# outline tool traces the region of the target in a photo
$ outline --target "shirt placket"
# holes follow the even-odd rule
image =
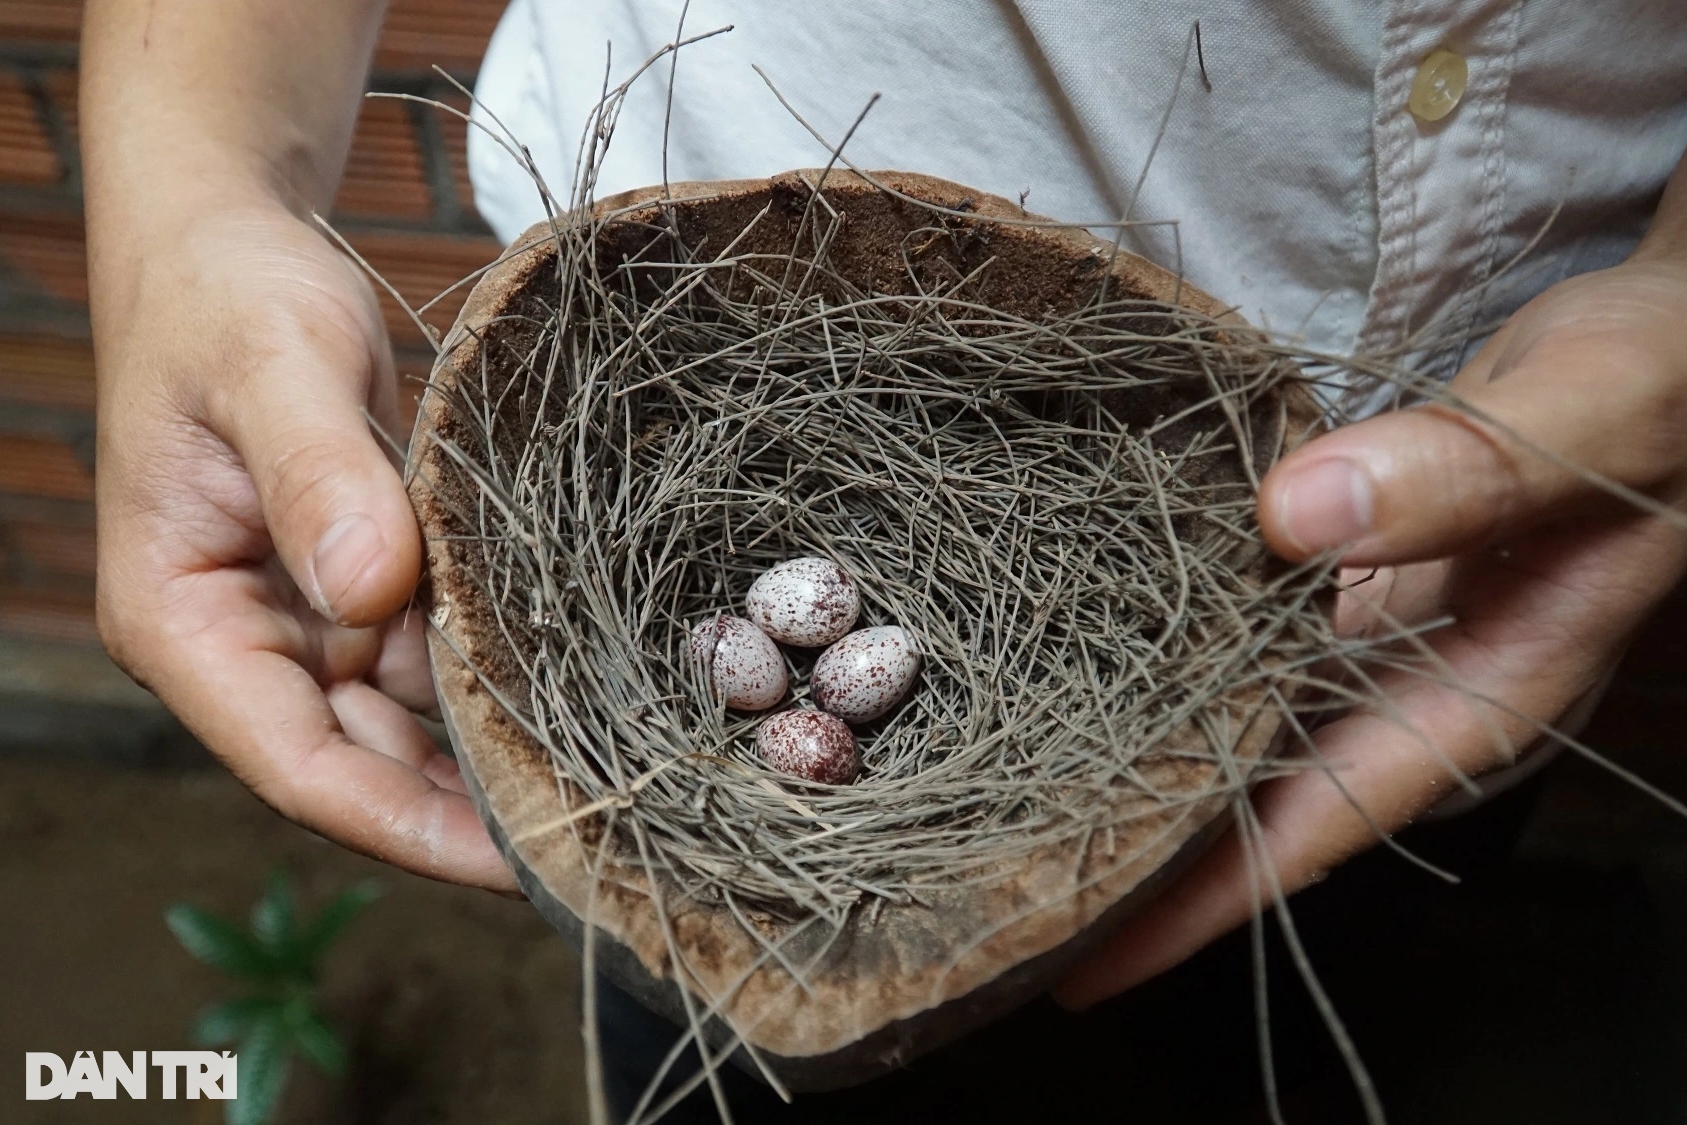
[[[1389,5],[1374,85],[1373,160],[1377,206],[1377,269],[1354,347],[1362,354],[1400,354],[1418,371],[1445,379],[1455,372],[1470,340],[1482,292],[1493,276],[1505,211],[1506,175],[1504,152],[1506,102],[1514,66],[1522,0],[1400,0]]]

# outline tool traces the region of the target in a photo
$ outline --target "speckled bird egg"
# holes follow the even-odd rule
[[[772,640],[752,622],[740,617],[720,614],[700,622],[691,632],[691,652],[704,664],[715,692],[731,708],[742,711],[761,711],[773,706],[785,697],[788,684],[787,668],[782,655]]]
[[[849,634],[824,651],[814,666],[811,683],[814,702],[823,710],[852,723],[868,722],[885,714],[904,697],[912,685],[920,666],[920,657],[912,640],[901,627],[880,625]]]
[[[821,647],[839,639],[852,629],[860,610],[860,595],[852,579],[836,564],[824,558],[804,557],[780,563],[756,578],[747,595],[748,617],[776,641],[801,647]]]
[[[854,780],[860,768],[861,760],[855,736],[845,723],[833,715],[811,710],[790,710],[769,717],[760,724],[756,739],[758,755],[772,769],[806,781],[840,785]]]

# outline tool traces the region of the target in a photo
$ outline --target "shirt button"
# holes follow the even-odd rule
[[[1415,75],[1408,101],[1410,112],[1421,121],[1430,123],[1442,120],[1456,108],[1465,92],[1468,75],[1467,62],[1462,56],[1446,49],[1438,49],[1425,58]]]

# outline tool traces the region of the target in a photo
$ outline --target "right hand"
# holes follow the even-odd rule
[[[411,713],[434,710],[421,611],[408,607],[421,564],[422,544],[399,474],[372,432],[364,412],[390,433],[399,422],[393,364],[375,297],[356,267],[311,226],[280,204],[259,196],[228,200],[106,234],[92,244],[99,388],[98,513],[98,611],[101,636],[117,662],[155,693],[253,792],[288,818],[348,847],[428,877],[514,893],[515,881],[474,811],[454,760],[440,752]]]

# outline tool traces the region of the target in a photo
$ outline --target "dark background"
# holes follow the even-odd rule
[[[0,2],[0,1122],[215,1122],[215,1102],[23,1102],[22,1053],[185,1048],[193,1014],[231,992],[229,983],[183,954],[161,922],[164,907],[181,900],[240,917],[278,864],[291,869],[310,903],[371,874],[388,889],[328,962],[323,1001],[352,1044],[352,1067],[341,1081],[297,1071],[281,1121],[565,1123],[583,1120],[576,959],[526,905],[388,872],[285,823],[245,793],[99,652],[93,628],[92,378],[75,133],[77,2]],[[1565,758],[1524,788],[1469,816],[1412,831],[1407,841],[1466,880],[1447,888],[1384,853],[1354,863],[1294,903],[1312,957],[1375,1075],[1396,1124],[1687,1122],[1687,824],[1591,765]],[[1075,1020],[1044,1004],[892,1079],[865,1117],[859,1095],[802,1103],[790,1119],[959,1121],[1078,1119],[1250,1124],[1264,1121],[1245,934],[1131,995]],[[472,210],[461,123],[424,108],[367,102],[334,219],[353,244],[411,300],[425,299],[492,257],[498,248]],[[1586,737],[1595,746],[1678,796],[1687,797],[1687,598],[1678,593],[1634,649]],[[436,62],[469,85],[502,0],[395,0],[371,86],[462,101],[427,68]],[[1290,1121],[1339,1125],[1359,1118],[1341,1065],[1274,937],[1270,975],[1279,1081]],[[407,374],[426,372],[426,345],[390,302],[387,318]]]

